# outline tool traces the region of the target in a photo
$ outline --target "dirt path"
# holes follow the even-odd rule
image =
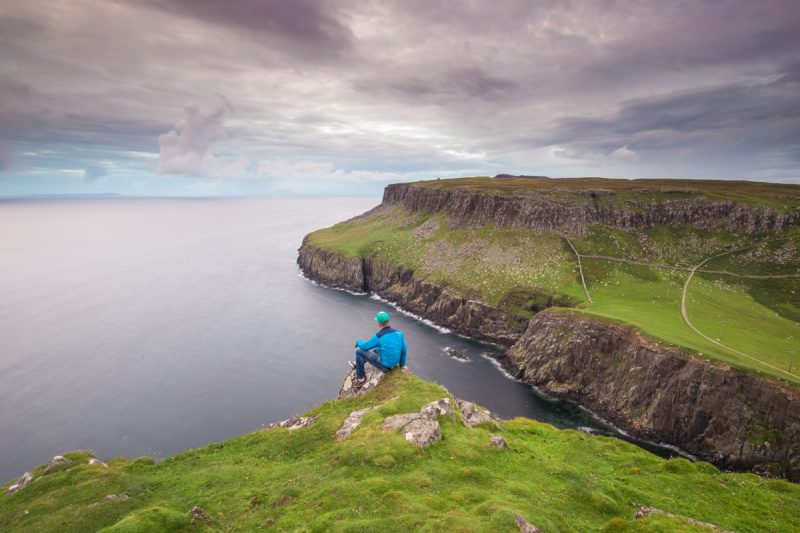
[[[562,236],[568,244],[574,253],[577,259],[582,284],[589,303],[593,303],[593,301],[588,290],[585,279],[582,267],[582,263],[581,256],[568,238]]]
[[[691,281],[695,273],[702,265],[711,260],[716,258],[738,252],[746,248],[733,250],[708,257],[696,265],[691,269],[686,281],[683,286],[681,300],[681,312],[683,320],[690,329],[705,339],[722,348],[728,351],[758,363],[763,366],[800,380],[800,376],[787,371],[723,344],[705,334],[692,324],[688,315],[686,303],[687,292]],[[790,274],[785,277],[792,277]]]

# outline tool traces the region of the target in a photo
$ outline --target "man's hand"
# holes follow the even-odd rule
[[[410,375],[410,372],[408,366],[403,366],[402,369],[403,372]]]

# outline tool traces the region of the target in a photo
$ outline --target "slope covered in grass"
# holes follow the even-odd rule
[[[735,531],[796,531],[800,520],[800,487],[781,480],[769,480],[750,474],[724,474],[708,463],[662,459],[619,439],[586,435],[526,419],[506,421],[502,430],[483,426],[467,428],[456,417],[441,416],[442,440],[423,450],[405,441],[401,434],[379,428],[388,415],[415,411],[428,402],[449,396],[440,386],[394,371],[376,389],[359,398],[325,403],[307,414],[319,417],[313,426],[296,430],[278,429],[262,430],[180,454],[159,463],[119,458],[108,461],[108,468],[86,464],[87,453],[70,454],[72,461],[62,470],[42,477],[42,467],[33,473],[37,479],[13,496],[0,496],[0,531],[155,531],[251,530],[368,531],[516,531],[515,514],[520,514],[543,531],[707,531],[688,521],[687,517]],[[348,438],[338,441],[333,436],[351,410],[379,405]],[[654,507],[677,516],[655,514],[641,520],[632,519],[639,506]],[[490,434],[499,433],[508,442],[508,450],[490,446]],[[208,518],[190,518],[187,511],[197,505],[204,510]],[[128,496],[104,501],[108,494]]]

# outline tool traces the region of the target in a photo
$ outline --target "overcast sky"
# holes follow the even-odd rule
[[[523,173],[555,176],[688,177],[800,182],[800,4],[797,0],[685,1],[445,1],[185,0],[95,1],[3,0],[0,4],[0,194],[114,192],[139,195],[290,194],[377,194],[387,182],[438,177]]]

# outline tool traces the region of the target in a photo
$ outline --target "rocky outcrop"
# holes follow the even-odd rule
[[[362,395],[376,387],[379,382],[383,379],[385,373],[366,363],[365,368],[366,381],[360,385],[355,381],[356,376],[355,369],[351,368],[346,374],[342,385],[338,394],[337,399],[344,399]]]
[[[18,480],[9,487],[7,491],[7,495],[12,495],[25,487],[33,480],[33,475],[29,472],[25,472]]]
[[[517,368],[521,379],[551,395],[575,401],[640,437],[675,444],[694,455],[724,467],[753,470],[800,481],[800,393],[796,387],[701,359],[681,350],[646,338],[634,328],[579,316],[545,311],[533,318],[521,339],[507,352],[510,362]]]
[[[311,426],[316,422],[317,416],[311,416],[309,417],[295,417],[285,420],[269,424],[265,429],[281,428],[293,430]]]
[[[413,270],[401,267],[395,267],[380,259],[370,257],[357,259],[335,252],[314,246],[305,240],[299,251],[298,264],[306,277],[326,286],[361,292],[373,292],[411,312],[425,317],[456,332],[478,340],[502,346],[511,346],[525,330],[509,319],[504,311],[479,301],[459,296],[437,284],[416,278]]]
[[[400,205],[412,212],[443,212],[449,215],[452,228],[497,224],[543,230],[553,230],[569,235],[584,235],[592,224],[602,224],[623,229],[652,227],[658,224],[675,226],[685,224],[708,229],[743,230],[749,233],[783,230],[800,222],[800,214],[779,212],[733,201],[714,200],[698,192],[682,191],[682,196],[689,194],[690,198],[647,200],[648,194],[639,199],[623,199],[599,186],[597,190],[532,189],[532,193],[509,196],[458,188],[439,188],[409,184],[393,184],[386,187],[383,198],[383,206]]]
[[[338,441],[349,436],[359,426],[364,415],[365,415],[380,408],[381,405],[362,409],[351,412],[345,420],[341,428],[336,432],[335,436]]]

